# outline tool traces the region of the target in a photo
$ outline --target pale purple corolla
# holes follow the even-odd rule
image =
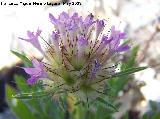
[[[32,60],[33,68],[23,68],[25,71],[27,73],[31,76],[27,81],[28,84],[31,85],[35,84],[40,78],[46,78],[47,77],[47,73],[44,71],[44,67],[42,62],[41,62],[36,59],[34,59]]]
[[[24,40],[30,43],[42,53],[44,53],[44,52],[41,47],[40,43],[38,39],[39,38],[42,31],[41,29],[40,31],[39,27],[36,32],[36,33],[29,31],[27,31],[27,34],[28,38],[23,38],[19,37],[19,39]]]

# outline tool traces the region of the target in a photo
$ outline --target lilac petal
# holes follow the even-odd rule
[[[30,42],[30,39],[27,39],[19,37],[18,38],[25,41]]]
[[[76,40],[75,41],[76,38],[76,34],[77,36],[76,31],[77,30],[70,30],[69,32],[70,42],[73,44],[75,44]]]
[[[60,51],[59,46],[59,38],[60,36],[58,32],[54,32],[53,30],[52,35],[52,39],[55,49],[55,51],[58,55]]]
[[[114,39],[109,39],[108,36],[103,36],[102,39],[103,44],[107,45],[108,44]]]
[[[33,59],[32,61],[33,65],[36,69],[36,70],[40,72],[37,74],[33,74],[39,76],[44,78],[47,77],[47,73],[44,71],[44,67],[43,63],[38,61],[37,59]]]
[[[95,68],[99,68],[101,65],[98,59],[96,59],[95,62]]]
[[[71,19],[75,19],[78,18],[78,13],[76,12],[72,15]]]
[[[58,29],[60,33],[62,36],[63,37],[65,38],[66,31],[65,26],[64,24],[58,24]]]
[[[117,52],[122,52],[130,49],[130,46],[128,45],[122,45],[117,48]]]
[[[30,39],[34,38],[34,33],[29,31],[27,31],[27,34]]]
[[[42,69],[40,77],[43,78],[47,78],[48,76],[47,72],[46,72],[43,70]]]
[[[113,39],[108,39],[108,37],[104,35],[101,40],[101,43],[97,51],[97,53],[100,53],[112,40]]]
[[[22,68],[26,71],[25,72],[31,75],[41,75],[41,73],[43,69],[42,65],[43,66],[37,59],[33,59],[32,62],[32,63],[34,67],[35,68]]]
[[[120,31],[116,30],[115,31],[115,26],[112,26],[111,31],[111,35],[109,39],[113,39],[112,40],[109,45],[109,49],[112,53],[113,52],[117,51],[118,47],[119,47],[121,39],[124,39],[126,37],[125,33],[121,33]],[[120,46],[119,50],[122,50]]]
[[[119,36],[120,32],[119,31],[115,31],[115,33],[113,37],[112,36],[113,40],[112,44],[114,49],[115,49],[119,46],[120,42],[120,37]]]
[[[78,45],[83,46],[84,46],[88,45],[88,40],[83,37],[80,37],[78,40]]]
[[[32,77],[28,79],[28,84],[32,85],[33,84],[40,78],[46,78],[48,76],[44,69],[43,68],[43,63],[39,62],[37,59],[33,59],[32,61],[34,68],[23,68],[25,71],[27,73]]]
[[[79,59],[82,58],[83,53],[84,54],[86,46],[88,45],[88,41],[85,37],[81,36],[78,38],[77,47],[78,45],[78,57]]]
[[[79,18],[78,13],[74,13],[72,17],[71,18],[71,25],[73,28],[71,29],[75,30],[79,28],[80,21],[81,23],[82,21],[82,17],[80,17]]]
[[[101,40],[102,42],[106,42],[104,41],[108,40],[108,37],[104,35],[103,36]]]
[[[34,39],[39,37],[42,31],[42,29],[41,31],[38,27],[36,34],[35,36],[34,33],[34,32],[27,31],[27,34],[30,39]]]
[[[119,36],[120,39],[126,39],[126,33],[120,33]]]
[[[91,14],[90,14],[85,18],[84,23],[91,23],[93,20],[94,16]]]
[[[94,16],[91,14],[87,16],[84,21],[84,24],[87,30],[94,22],[95,24],[94,18],[93,20]]]
[[[38,27],[36,34],[35,36],[34,33],[29,31],[27,31],[27,36],[28,34],[29,39],[21,38],[19,36],[19,39],[24,40],[28,42],[29,42],[43,54],[44,54],[44,51],[43,51],[39,42],[38,37],[39,37],[41,33],[41,29],[40,31]]]
[[[35,39],[29,39],[31,40],[27,42],[29,42],[36,48],[43,54],[44,54],[44,52],[41,47],[40,42],[39,44],[38,38],[33,38]]]
[[[96,32],[96,36],[97,38],[105,26],[104,21],[102,20],[97,20],[96,23],[96,27],[97,27]]]
[[[59,38],[59,33],[58,32],[54,32],[53,30],[52,35],[53,40],[56,40],[56,42]]]
[[[38,28],[36,33],[36,37],[40,36],[40,35],[42,31],[43,30],[41,30]]]
[[[111,33],[114,33],[115,32],[115,28],[114,24],[111,28]]]
[[[96,74],[101,67],[101,65],[98,59],[95,59],[94,66],[92,68],[90,79],[92,79]]]
[[[84,21],[83,21],[78,22],[80,23],[80,27],[82,34],[86,35],[88,32],[88,30],[93,23],[95,23],[94,18],[93,20],[93,15],[91,14],[87,16]]]
[[[39,78],[35,76],[33,76],[27,80],[27,82],[29,85],[33,85],[34,84],[38,81]]]
[[[79,22],[79,18],[77,16],[77,18],[72,16],[68,21],[66,24],[66,29],[70,31],[73,31],[76,32],[74,31],[78,29]]]
[[[41,66],[40,62],[36,59],[34,59],[33,58],[32,63],[35,68],[37,68],[41,67]]]
[[[27,74],[33,75],[38,74],[42,71],[37,68],[23,68]]]
[[[19,39],[24,40],[30,43],[36,48],[40,51],[43,51],[37,38],[35,37],[31,39],[27,39],[19,37],[18,36]]]
[[[53,23],[54,25],[58,24],[59,21],[50,13],[49,14],[49,18],[52,24]]]
[[[64,21],[69,19],[69,15],[65,12],[62,12],[59,16],[59,20]]]

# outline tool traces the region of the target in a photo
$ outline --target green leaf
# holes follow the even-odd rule
[[[153,119],[160,119],[160,113],[158,112],[153,115]]]
[[[48,90],[39,90],[41,91],[36,90],[38,91],[26,92],[24,94],[23,91],[21,91],[22,93],[20,93],[12,96],[15,98],[20,99],[38,99],[44,97],[46,97],[47,95],[47,97],[54,94],[56,92],[57,93],[63,93],[61,91],[57,92],[56,91],[60,90],[59,89],[59,86],[54,86],[54,87]]]
[[[98,96],[97,100],[102,103],[106,105],[106,106],[111,108],[115,110],[114,111],[118,112],[117,108],[112,104],[110,102],[99,97]]]
[[[125,40],[122,44],[123,45],[129,44],[131,42],[130,38],[129,40]]]
[[[111,86],[113,90],[114,88],[114,93],[111,93],[115,96],[117,96],[119,91],[123,89],[123,88],[128,82],[129,81],[134,79],[132,77],[128,77],[128,75],[123,75],[122,77],[123,72],[122,74],[118,74],[118,75],[122,75],[118,77],[114,77],[114,80],[109,80],[108,82],[110,86],[110,88]],[[126,62],[122,63],[121,67],[121,71],[125,71],[126,69],[130,69],[134,67],[136,63],[136,58],[139,47],[140,46],[135,46],[131,51],[131,56]]]
[[[155,112],[158,111],[158,106],[157,102],[154,101],[150,101],[149,103],[152,110],[153,111]]]
[[[81,101],[78,101],[74,104],[75,106],[81,104],[83,102]]]
[[[32,62],[23,54],[17,53],[19,52],[13,51],[11,50],[12,53],[18,57],[24,62],[26,66],[31,67],[32,67]]]
[[[25,80],[22,76],[15,75],[15,78],[14,76],[18,89],[22,92],[20,93],[12,96],[15,98],[22,99],[32,99],[39,98],[45,96],[47,96],[47,93],[43,91],[39,91],[38,93],[38,90],[35,90],[39,88],[37,87],[38,88],[32,87],[34,88],[33,90],[31,86],[28,86],[28,85]]]
[[[27,83],[23,77],[18,75],[15,75],[14,78],[17,86],[20,91],[24,92],[28,92],[32,89],[31,88]]]
[[[33,87],[28,85],[25,80],[22,76],[15,75],[14,78],[16,82],[17,87],[21,93],[26,93],[26,91],[29,95],[30,92],[37,91],[36,89],[38,88],[34,88],[33,90]],[[27,105],[29,105],[37,112],[35,113],[39,113],[39,115],[42,114],[40,106],[40,100],[30,98],[32,99],[28,100],[25,100]],[[17,94],[13,95],[13,98],[15,95]]]
[[[124,114],[124,119],[128,119],[129,117],[129,115],[127,111],[125,115]]]
[[[71,119],[86,119],[85,116],[87,111],[87,107],[86,109],[83,105],[79,104],[79,105],[74,106],[74,110],[71,115]]]
[[[127,75],[140,71],[145,69],[149,67],[136,67],[134,68],[130,68],[124,71],[119,72],[113,75],[113,77],[118,77]]]
[[[105,110],[107,109],[103,106],[99,104],[97,106],[96,116],[95,114],[95,119],[112,119],[111,115],[112,113],[112,111],[110,110]],[[106,113],[107,113],[107,114],[106,115]]]
[[[36,119],[36,118],[33,114],[31,110],[29,110],[29,109],[22,100],[18,100],[18,99],[12,97],[12,95],[15,95],[16,93],[16,91],[14,89],[7,85],[6,87],[7,101],[9,106],[13,111],[16,115],[18,117],[20,118],[18,119]]]
[[[13,98],[22,99],[36,99],[46,96],[50,95],[49,94],[49,93],[42,91],[41,92],[37,92],[27,93],[21,93],[14,95],[13,94]]]
[[[121,69],[122,70],[123,70],[133,67],[136,63],[136,58],[139,48],[139,46],[135,46],[132,50],[131,52],[131,56],[128,60],[128,61],[122,64]]]
[[[41,119],[52,119],[53,117],[57,119],[62,119],[64,115],[62,111],[57,107],[57,108],[54,107],[58,105],[55,105],[54,102],[50,96],[48,99],[48,96],[46,92],[42,91],[41,87],[37,84],[33,86],[28,86],[28,85],[25,80],[22,76],[15,75],[15,79],[17,86],[18,90],[19,88],[20,93],[19,95],[15,94],[13,94],[13,98],[14,97],[18,100],[24,101],[27,106],[28,107],[32,108],[32,111],[36,118]],[[33,96],[30,95],[32,94]],[[19,96],[21,97],[16,97]]]
[[[148,115],[146,114],[144,114],[141,119],[149,119]]]

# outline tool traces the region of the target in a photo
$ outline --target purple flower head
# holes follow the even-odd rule
[[[71,15],[63,11],[56,19],[50,12],[49,18],[55,30],[51,32],[51,36],[52,42],[48,43],[46,40],[46,47],[44,53],[44,61],[42,62],[35,59],[32,62],[34,67],[30,68],[23,68],[31,77],[26,81],[31,85],[36,83],[39,79],[45,78],[46,80],[42,80],[43,84],[50,87],[56,86],[56,90],[53,94],[57,95],[64,90],[69,93],[73,94],[76,98],[78,96],[74,94],[80,94],[79,99],[86,103],[86,92],[88,92],[89,100],[96,99],[101,95],[96,92],[97,91],[103,92],[106,82],[106,78],[111,77],[115,72],[116,66],[111,66],[119,61],[116,54],[123,55],[119,52],[123,52],[129,49],[131,47],[127,44],[123,45],[123,42],[126,37],[125,33],[115,29],[115,26],[112,26],[110,33],[105,31],[104,27],[108,26],[104,24],[108,21],[104,20],[97,19],[91,14],[90,14],[84,18],[77,13],[74,13]],[[21,39],[31,43],[38,49],[42,51],[41,47],[39,43],[38,38],[40,35],[41,31],[38,29],[35,35],[33,32],[28,32],[29,39],[25,39],[21,38]],[[52,82],[51,84],[48,82]],[[77,91],[74,93],[72,92]]]
[[[44,53],[44,51],[43,51],[39,42],[38,38],[40,35],[42,31],[39,29],[37,29],[37,31],[34,35],[34,32],[28,31],[27,30],[27,34],[29,38],[27,39],[19,37],[19,39],[24,40],[30,43],[42,53]]]
[[[47,76],[46,72],[44,70],[43,63],[38,61],[39,60],[33,59],[32,62],[34,67],[32,68],[23,68],[25,71],[27,73],[31,76],[27,81],[28,84],[31,85],[35,84],[40,78],[46,78]]]

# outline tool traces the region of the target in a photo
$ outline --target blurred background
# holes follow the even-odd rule
[[[92,12],[95,17],[103,19],[107,19],[118,28],[126,32],[128,37],[131,41],[133,47],[139,44],[139,49],[136,55],[136,65],[141,66],[148,66],[149,68],[143,71],[134,74],[134,80],[130,81],[126,83],[122,90],[119,91],[118,96],[117,102],[121,103],[120,110],[122,111],[113,114],[113,118],[118,119],[122,118],[128,111],[129,119],[139,119],[142,115],[146,114],[153,115],[155,111],[160,114],[160,0],[77,0],[34,0],[34,2],[42,2],[42,3],[49,2],[53,3],[74,2],[80,2],[81,5],[70,5],[65,4],[50,6],[37,6],[29,5],[23,6],[23,4],[15,5],[4,5],[4,2],[8,4],[13,1],[6,0],[4,1],[0,1],[0,54],[0,119],[17,119],[12,112],[8,107],[6,102],[5,87],[6,83],[15,87],[13,80],[15,74],[19,74],[28,77],[23,71],[16,66],[24,66],[20,59],[13,55],[10,50],[25,52],[29,57],[41,57],[39,53],[28,43],[19,40],[18,37],[26,37],[26,31],[29,30],[33,31],[39,28],[44,30],[43,37],[47,37],[48,34],[44,34],[45,33],[49,33],[52,29],[51,25],[48,18],[48,13],[51,13],[56,16],[63,11],[73,12],[77,11],[84,16]],[[33,2],[32,0],[23,0],[23,3]],[[22,1],[14,0],[14,3],[19,3]],[[155,118],[156,119],[160,119],[160,115]]]

